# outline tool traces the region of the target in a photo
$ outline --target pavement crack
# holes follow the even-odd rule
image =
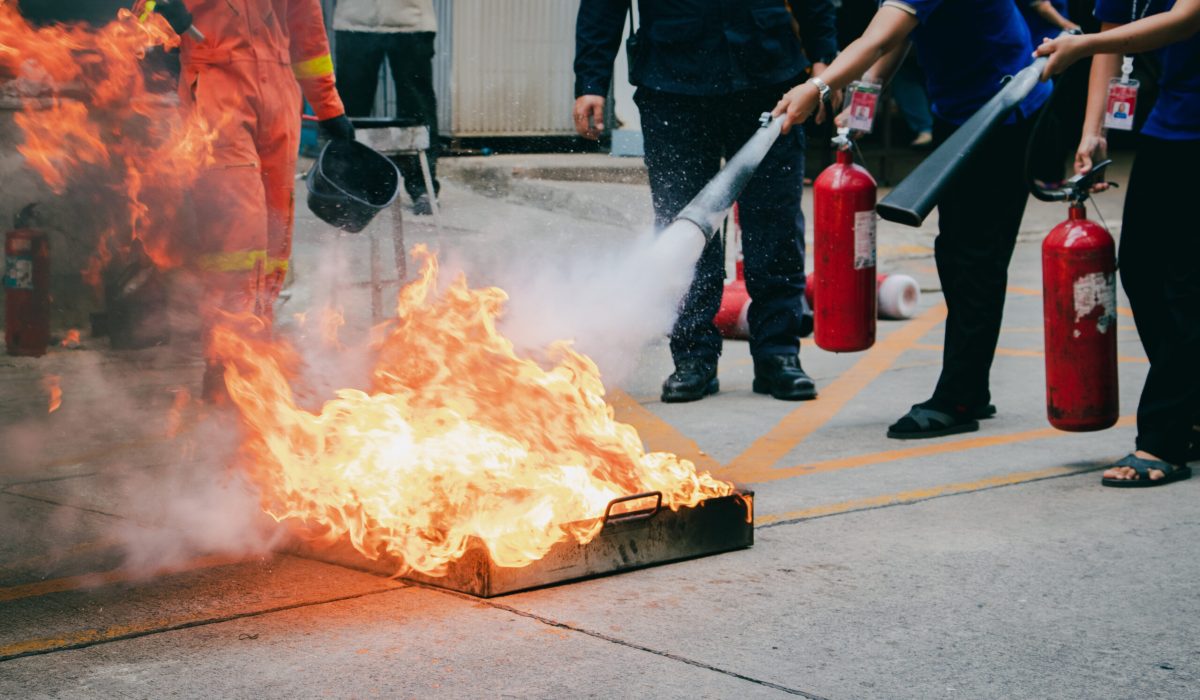
[[[3,494],[60,507],[70,508],[82,511],[122,520],[128,519],[126,517],[98,509],[62,502],[47,498],[11,491],[6,487],[2,490]]]
[[[250,618],[307,607],[311,607],[366,597],[403,589],[408,586],[392,585],[383,588],[316,600],[292,603],[259,610],[236,613],[180,622],[147,629],[131,631],[127,633],[100,638],[49,646],[6,654],[0,653],[0,664],[21,658],[57,653],[160,634],[174,631]]]
[[[532,620],[548,626],[582,634],[613,644],[648,653],[698,668],[718,673],[789,694],[813,700],[827,700],[826,698],[802,690],[781,685],[668,652],[655,649],[584,628],[578,627],[494,601],[459,592],[413,582],[413,586],[461,599],[484,605]]]

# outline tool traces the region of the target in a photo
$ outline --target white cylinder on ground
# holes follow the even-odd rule
[[[885,276],[878,286],[878,314],[880,318],[898,320],[911,318],[915,313],[920,301],[920,289],[915,279],[906,275],[893,274]]]

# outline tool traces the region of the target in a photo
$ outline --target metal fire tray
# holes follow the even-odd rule
[[[444,576],[434,576],[413,572],[403,575],[402,579],[486,598],[547,586],[750,547],[753,543],[753,491],[740,490],[729,496],[711,498],[692,508],[682,508],[677,511],[662,507],[662,495],[658,493],[640,494],[614,499],[606,509],[603,528],[593,540],[582,546],[572,539],[558,543],[541,559],[523,567],[502,567],[493,563],[482,541],[473,541],[462,558],[450,564]],[[305,543],[294,545],[292,552],[327,562],[389,576],[400,569],[398,560],[387,556],[371,561],[358,552],[344,539],[326,547]],[[626,503],[654,503],[638,510],[622,512],[614,508]]]

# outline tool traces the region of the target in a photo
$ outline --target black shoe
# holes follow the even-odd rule
[[[715,362],[712,363],[697,359],[687,359],[677,362],[675,371],[663,382],[661,400],[666,403],[688,402],[700,400],[704,397],[719,392],[719,385]]]
[[[753,391],[757,393],[768,394],[777,399],[794,401],[816,399],[817,393],[814,381],[803,371],[798,357],[794,355],[776,355],[754,359],[755,378],[753,382]]]

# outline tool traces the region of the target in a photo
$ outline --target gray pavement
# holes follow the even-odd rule
[[[638,427],[652,449],[671,449],[757,492],[756,542],[753,549],[482,601],[281,553],[287,534],[257,510],[254,494],[224,469],[237,429],[179,399],[198,390],[199,357],[185,338],[166,348],[116,354],[95,339],[37,360],[0,357],[0,679],[0,697],[507,697],[1142,698],[1194,698],[1200,667],[1199,605],[1191,594],[1199,569],[1195,481],[1135,492],[1100,488],[1097,469],[1132,448],[1135,402],[1147,367],[1127,310],[1119,318],[1122,422],[1100,433],[1066,434],[1050,428],[1044,417],[1039,240],[1064,214],[1062,206],[1030,202],[1010,274],[1010,294],[992,382],[999,413],[976,433],[913,444],[887,440],[882,429],[931,390],[940,362],[942,303],[932,263],[933,220],[918,229],[880,225],[880,270],[914,275],[925,290],[920,312],[908,322],[882,322],[874,349],[839,356],[806,344],[801,357],[823,392],[815,403],[789,404],[751,393],[752,369],[744,342],[728,340],[721,364],[722,393],[691,405],[661,405],[656,393],[671,363],[661,338],[612,369],[609,386],[618,417]],[[619,254],[650,224],[648,193],[635,163],[592,155],[445,160],[442,231],[427,218],[403,218],[406,245],[424,241],[439,250],[445,268],[466,271],[473,285],[498,284],[512,293],[514,333],[531,313],[553,327],[560,320],[538,282]],[[282,325],[300,334],[292,315],[334,295],[353,330],[369,323],[369,235],[335,236],[300,207],[292,293],[279,312]],[[1119,232],[1120,192],[1098,198],[1104,218]],[[61,409],[47,413],[49,376],[64,390]],[[388,221],[374,223],[390,270]]]

